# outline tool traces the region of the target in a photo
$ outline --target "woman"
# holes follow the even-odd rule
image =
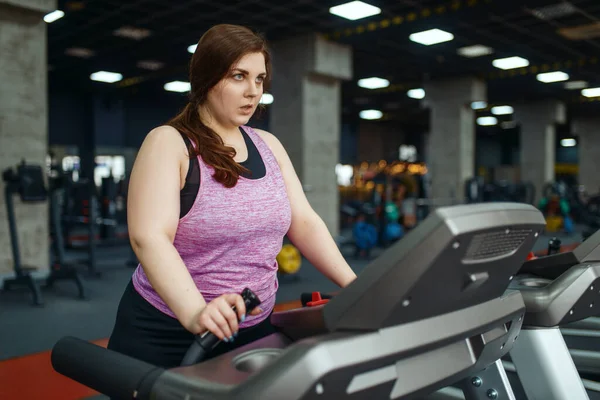
[[[128,201],[128,218],[130,241],[140,262],[120,302],[115,325],[108,348],[165,368],[178,366],[195,335],[210,331],[223,340],[210,354],[214,356],[274,333],[269,317],[273,309],[278,286],[276,257],[286,234],[308,260],[327,277],[343,288],[357,277],[344,259],[322,220],[309,205],[286,151],[273,134],[245,126],[255,111],[271,76],[270,56],[264,40],[247,28],[231,25],[218,25],[206,32],[200,40],[190,63],[191,94],[186,108],[165,125],[152,130],[144,140],[131,173]],[[262,301],[260,307],[247,315],[240,293],[246,287],[252,289]]]

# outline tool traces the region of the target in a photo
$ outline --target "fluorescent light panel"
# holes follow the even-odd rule
[[[370,109],[372,110],[361,110],[359,114],[360,118],[368,120],[374,120],[382,118],[383,114],[381,110],[376,110]]]
[[[477,118],[477,124],[481,126],[490,126],[497,125],[498,121],[496,117],[490,116],[484,116],[486,117],[481,117]]]
[[[487,108],[488,104],[486,101],[476,101],[471,103],[471,108],[474,110],[478,110]]]
[[[425,93],[424,89],[420,88],[416,88],[418,89],[412,89],[407,92],[407,96],[414,99],[422,99],[425,97]]]
[[[517,122],[515,121],[505,121],[500,124],[502,129],[511,129],[516,127],[517,126]]]
[[[93,57],[95,54],[95,52],[89,49],[85,48],[74,47],[72,48],[68,48],[65,50],[65,54],[76,57],[87,59]]]
[[[536,76],[536,79],[541,82],[546,83],[550,83],[557,82],[566,81],[569,79],[569,75],[567,73],[560,71],[555,71],[553,72],[541,73]]]
[[[136,66],[143,69],[154,71],[158,70],[164,67],[164,63],[160,62],[161,61],[147,60],[141,60],[137,62]]]
[[[497,115],[508,115],[513,113],[514,111],[513,107],[506,105],[502,106],[496,106],[491,109],[492,114]]]
[[[95,72],[90,75],[90,79],[94,81],[109,83],[113,83],[122,80],[123,77],[122,74],[113,72],[105,71],[99,71]]]
[[[365,3],[361,1],[351,1],[353,2],[346,3],[336,6],[330,8],[329,12],[334,15],[351,20],[356,20],[380,14],[381,13],[381,9],[372,5]]]
[[[457,49],[457,54],[461,55],[461,56],[469,58],[473,58],[487,55],[491,54],[495,51],[490,47],[482,45],[471,45],[473,46],[468,46]]]
[[[363,88],[372,89],[376,89],[388,87],[391,83],[387,80],[382,78],[374,77],[369,77],[371,78],[366,78],[358,80],[358,86]]]
[[[64,12],[60,10],[55,10],[45,15],[44,18],[43,18],[46,23],[51,23],[63,17],[64,16]]]
[[[588,97],[600,97],[600,87],[595,87],[597,88],[591,88],[583,89],[581,93],[583,96]]]
[[[173,82],[169,82],[164,85],[164,89],[167,91],[183,93],[184,92],[190,91],[192,85],[188,82],[180,81],[171,81]]]
[[[579,89],[583,89],[588,87],[588,83],[587,81],[583,81],[579,80],[581,81],[574,81],[566,82],[564,85],[565,89],[574,90]]]
[[[566,139],[561,139],[560,143],[562,147],[573,147],[577,145],[576,139],[572,138],[564,138]]]
[[[141,40],[147,37],[151,34],[150,30],[143,28],[139,28],[128,26],[124,26],[112,32],[114,36],[124,37],[135,40]]]
[[[261,104],[263,104],[268,105],[273,103],[274,99],[273,95],[272,95],[268,93],[264,93],[261,98],[259,102]]]
[[[425,45],[432,45],[453,40],[454,39],[454,35],[450,33],[436,28],[425,31],[420,32],[411,34],[409,38],[411,41]]]
[[[513,57],[509,57],[500,59],[496,59],[492,61],[493,66],[500,69],[506,70],[525,67],[529,65],[529,60],[519,57],[515,56]]]
[[[197,47],[197,44],[193,44],[193,45],[188,46],[187,51],[192,54],[194,53]]]

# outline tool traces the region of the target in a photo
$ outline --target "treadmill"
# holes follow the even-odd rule
[[[325,304],[272,314],[272,320],[279,332],[215,358],[189,366],[166,370],[73,337],[62,338],[53,348],[51,359],[55,371],[115,399],[276,400],[343,399],[418,399],[456,382],[464,388],[465,397],[472,399],[515,399],[499,359],[512,349],[520,331],[525,309],[521,292],[506,290],[546,224],[542,214],[531,205],[512,203],[486,203],[438,208],[412,231],[366,267],[356,280]]]
[[[517,373],[523,389],[529,400],[541,399],[550,400],[600,398],[600,385],[595,382],[581,379],[579,372],[597,372],[600,368],[600,353],[573,348],[579,344],[573,338],[575,331],[593,328],[598,329],[597,321],[589,318],[600,315],[600,230],[572,251],[552,255],[527,261],[511,284],[510,289],[521,291],[527,309],[521,333],[510,354],[512,363],[506,363],[507,370]],[[569,349],[564,336],[567,337],[572,349]]]

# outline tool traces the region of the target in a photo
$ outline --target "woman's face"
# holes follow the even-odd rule
[[[255,111],[263,93],[263,82],[266,76],[265,58],[261,52],[247,54],[241,58],[221,81],[210,90],[207,96],[207,105],[210,111],[211,116],[224,128],[232,128],[247,124]]]

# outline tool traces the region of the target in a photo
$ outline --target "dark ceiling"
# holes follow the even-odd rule
[[[549,97],[565,100],[573,114],[597,113],[600,103],[581,96],[579,90],[567,90],[562,83],[543,84],[535,79],[538,72],[560,70],[569,73],[571,80],[586,80],[591,87],[599,85],[600,21],[600,0],[521,0],[365,0],[382,9],[382,14],[352,22],[330,14],[328,8],[346,2],[342,0],[245,0],[241,1],[185,0],[92,0],[86,1],[59,1],[59,7],[65,11],[65,17],[48,25],[48,57],[51,87],[66,86],[97,91],[162,91],[163,84],[174,79],[187,80],[188,46],[195,43],[206,29],[217,23],[244,24],[261,32],[271,41],[313,32],[322,33],[332,40],[353,46],[355,80],[343,83],[343,108],[346,115],[356,115],[361,108],[381,108],[388,118],[404,120],[418,117],[421,112],[419,101],[406,97],[406,90],[422,86],[427,80],[475,75],[488,81],[488,99],[491,104],[509,104]],[[409,41],[409,34],[432,28],[444,29],[454,34],[454,41],[426,46]],[[507,71],[492,67],[492,59],[518,55],[531,61],[528,67]],[[494,54],[470,59],[457,55],[456,49],[477,43],[494,48]],[[89,74],[98,70],[121,72],[125,78],[117,84],[103,84],[90,81]],[[373,76],[384,77],[392,83],[387,89],[368,90],[357,87],[358,79]],[[150,30],[150,36],[140,40],[114,36],[114,31],[125,26]],[[138,64],[142,60],[162,62],[159,70],[142,69]],[[72,55],[72,48],[89,49],[92,53],[84,57]],[[567,37],[575,34],[583,36],[577,40]]]

